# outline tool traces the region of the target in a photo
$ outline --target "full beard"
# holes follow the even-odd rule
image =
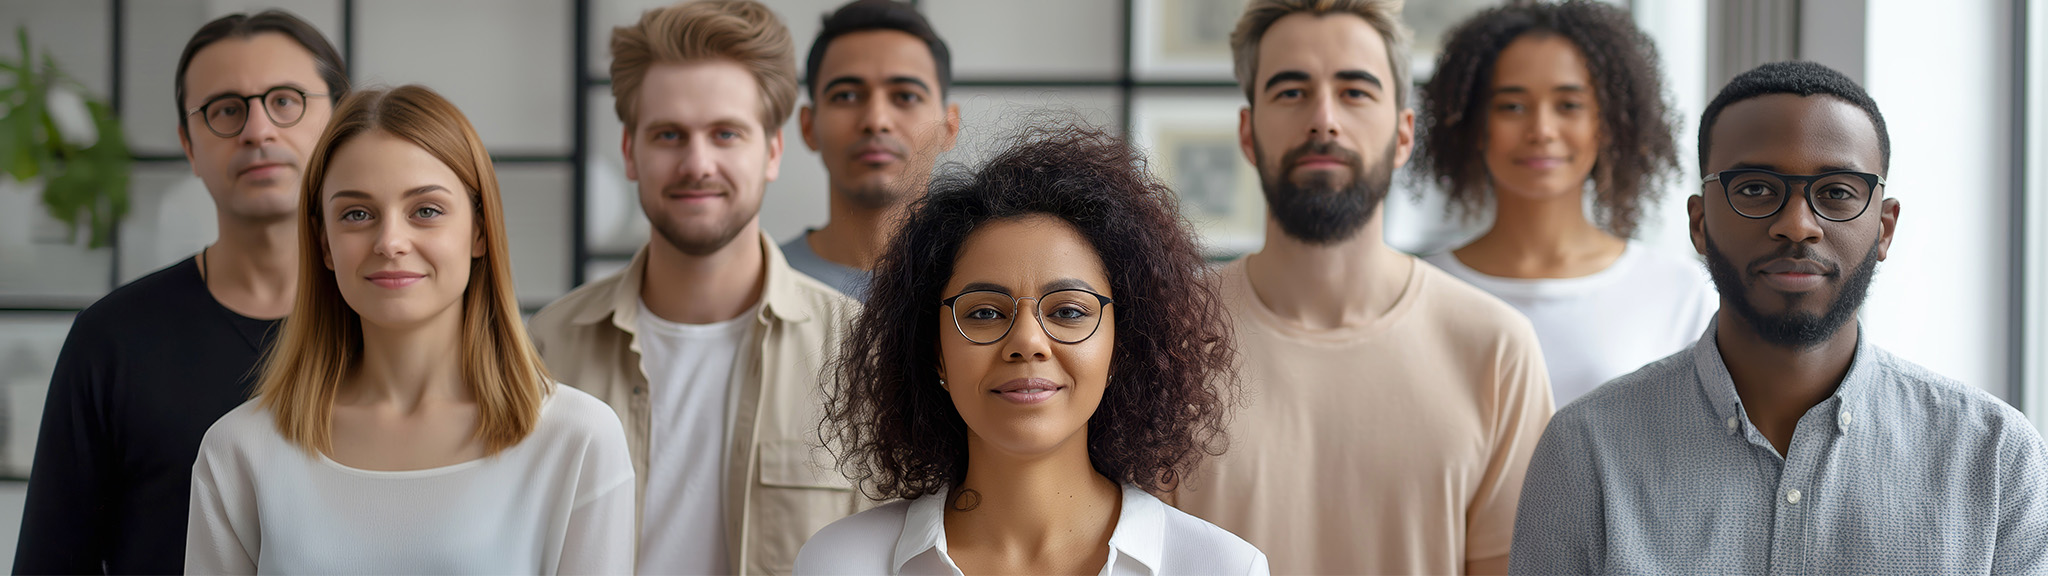
[[[1276,167],[1259,166],[1259,174],[1269,213],[1287,236],[1311,245],[1330,245],[1350,240],[1373,218],[1387,196],[1391,184],[1396,141],[1390,140],[1373,166],[1368,170],[1359,154],[1329,142],[1308,143],[1287,152]],[[1293,166],[1299,157],[1312,154],[1336,157],[1348,165],[1355,178],[1339,183],[1327,173],[1311,173],[1297,178],[1289,177],[1286,167]],[[1254,156],[1265,158],[1262,147],[1254,141]]]
[[[1703,234],[1705,239],[1706,259],[1711,277],[1726,305],[1748,324],[1767,343],[1778,347],[1796,350],[1811,349],[1829,341],[1854,316],[1864,301],[1878,261],[1878,243],[1874,241],[1862,261],[1847,276],[1823,313],[1817,314],[1795,309],[1807,294],[1786,294],[1787,312],[1772,314],[1762,313],[1749,298],[1749,282],[1715,245],[1710,234]],[[1796,244],[1758,261],[1788,257],[1813,259],[1804,245]]]

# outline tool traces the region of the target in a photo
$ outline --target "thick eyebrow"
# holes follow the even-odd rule
[[[835,87],[844,84],[861,85],[865,85],[865,79],[854,76],[843,76],[832,79],[824,84],[819,90],[819,93],[828,92]]]
[[[1094,287],[1089,283],[1080,279],[1070,278],[1066,278],[1045,283],[1042,287],[1043,293],[1049,293],[1054,291],[1072,289],[1080,289],[1094,291]]]
[[[1356,81],[1362,81],[1370,84],[1377,88],[1384,88],[1384,83],[1375,75],[1369,72],[1362,70],[1340,70],[1335,75],[1339,80]]]
[[[267,93],[272,90],[280,88],[290,88],[300,90],[306,90],[306,88],[294,82],[289,82],[282,84],[274,85],[255,94],[244,95],[237,92],[225,90],[216,92],[209,95],[202,99],[201,104],[202,106],[224,96],[254,96]]]
[[[1509,86],[1498,87],[1493,90],[1493,95],[1510,94],[1527,94],[1532,93],[1532,90],[1521,86],[1511,85]],[[1552,92],[1587,92],[1586,87],[1578,84],[1567,84],[1553,87]]]
[[[408,190],[402,194],[401,198],[407,198],[435,191],[450,192],[444,187],[433,184],[428,184]],[[345,198],[351,198],[363,200],[373,200],[372,196],[365,192],[353,190],[342,190],[335,193],[329,197],[329,201]]]
[[[1305,82],[1309,80],[1310,76],[1304,72],[1292,70],[1284,70],[1276,73],[1268,79],[1262,90],[1269,90],[1279,83],[1293,81],[1300,81]]]
[[[922,90],[927,93],[931,92],[930,86],[921,79],[913,76],[893,76],[887,79],[887,83],[892,84],[905,84],[912,85]]]
[[[1010,291],[1007,287],[998,284],[983,282],[973,282],[965,286],[961,292],[962,293],[977,291],[992,291],[1001,293],[1006,295],[1010,295]]]

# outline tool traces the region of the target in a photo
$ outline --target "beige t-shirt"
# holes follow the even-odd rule
[[[1509,551],[1521,483],[1529,458],[1554,408],[1544,365],[1531,324],[1505,303],[1416,258],[1398,302],[1375,324],[1324,331],[1308,330],[1275,315],[1255,295],[1242,258],[1221,269],[1222,294],[1236,328],[1246,405],[1232,418],[1228,453],[1207,460],[1175,496],[1177,507],[1245,538],[1268,556],[1274,574],[1459,574],[1467,561],[1505,558]]]

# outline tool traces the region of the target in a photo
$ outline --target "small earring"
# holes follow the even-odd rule
[[[938,382],[942,388],[947,388],[947,383],[944,378],[939,378]]]

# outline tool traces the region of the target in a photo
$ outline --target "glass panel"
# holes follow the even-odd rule
[[[178,59],[193,33],[211,19],[237,12],[251,13],[271,8],[283,9],[306,21],[320,31],[337,50],[345,50],[341,36],[341,9],[339,0],[151,0],[124,3],[123,94],[121,110],[131,149],[136,154],[171,156],[183,154],[176,133],[179,110],[173,99]]]
[[[218,223],[212,200],[202,181],[192,175],[187,164],[181,162],[136,163],[131,176],[130,213],[122,223],[120,264],[121,282],[126,283],[189,257],[198,252],[217,237]]]
[[[31,464],[44,403],[57,358],[74,317],[73,313],[0,312],[0,478],[26,478]]]
[[[951,98],[961,106],[962,127],[953,150],[940,157],[940,170],[949,169],[945,164],[955,162],[975,164],[1000,151],[998,147],[1023,127],[1046,119],[1040,116],[1051,114],[1051,119],[1070,118],[1120,133],[1120,99],[1115,88],[980,88],[958,87]]]
[[[572,177],[569,165],[557,163],[531,164],[501,164],[496,165],[504,206],[517,293],[521,306],[542,306],[565,294],[569,290],[571,267],[570,200]]]
[[[1069,80],[1086,79],[1115,80],[1122,70],[1121,53],[1125,30],[1122,3],[1100,0],[1036,0],[1028,2],[1009,0],[925,0],[919,4],[940,36],[947,39],[953,56],[956,79],[1010,79],[1025,78]]]
[[[570,151],[571,95],[576,85],[570,77],[571,7],[567,0],[361,0],[356,3],[356,36],[365,40],[355,47],[357,59],[354,77],[379,85],[426,84],[456,104],[474,125],[485,144],[494,155],[565,155]]]
[[[40,68],[44,54],[53,55],[61,71],[81,84],[94,95],[103,98],[108,97],[111,84],[110,24],[107,2],[52,2],[45,0],[0,0],[0,55],[0,59],[14,61],[20,57],[16,32],[25,25],[29,34],[36,66]]]

